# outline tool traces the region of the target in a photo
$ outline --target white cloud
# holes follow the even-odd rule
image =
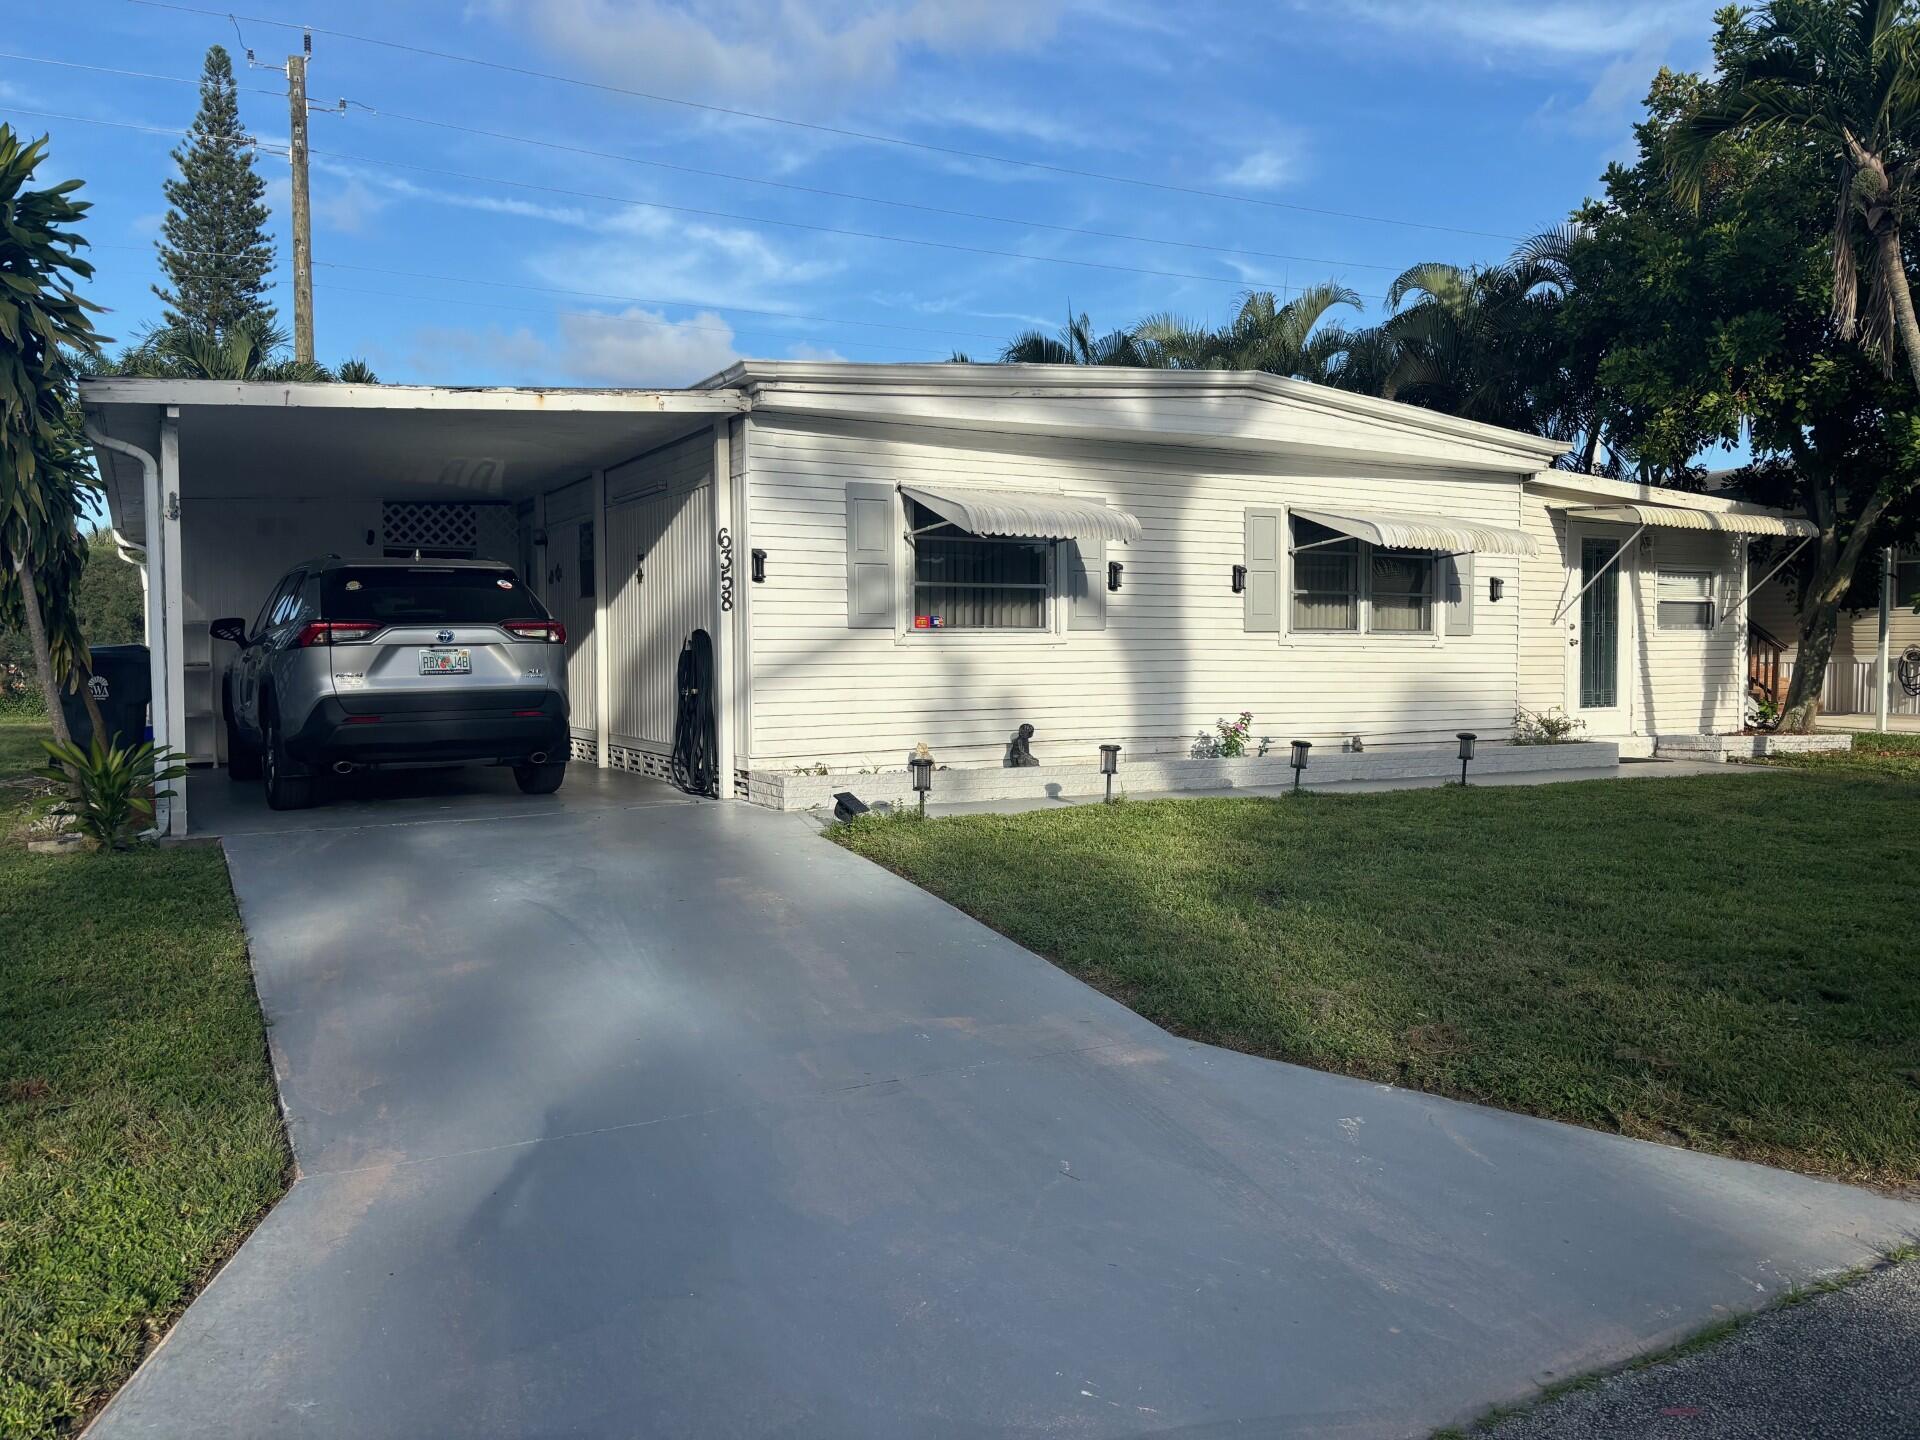
[[[1520,51],[1565,58],[1595,58],[1633,53],[1658,40],[1663,46],[1684,35],[1706,36],[1721,0],[1471,0],[1344,0],[1330,6],[1326,0],[1294,0],[1293,9],[1329,14],[1350,24],[1356,19],[1424,41],[1447,39],[1482,50]]]
[[[1291,137],[1280,142],[1264,145],[1247,152],[1237,161],[1218,173],[1220,183],[1240,189],[1259,190],[1279,189],[1300,179],[1305,172],[1305,143],[1298,137]]]
[[[713,102],[790,101],[797,92],[830,99],[860,96],[891,81],[904,61],[918,54],[949,55],[1023,51],[1053,34],[1063,0],[748,0],[708,0],[696,10],[667,0],[479,0],[474,9],[516,21],[549,49],[585,63],[613,84]]]
[[[371,221],[391,204],[390,197],[381,193],[360,177],[352,176],[339,186],[323,186],[313,200],[313,214],[323,224],[343,233],[364,234]]]
[[[829,235],[806,234],[801,251],[787,249],[774,237],[753,228],[636,204],[582,205],[521,198],[508,194],[446,189],[372,170],[316,159],[316,168],[366,187],[375,198],[391,196],[541,223],[542,246],[528,255],[527,266],[538,283],[558,288],[651,299],[704,301],[708,297],[724,297],[727,304],[761,307],[780,307],[790,301],[790,287],[818,282],[843,270],[842,243]],[[566,239],[567,231],[578,232],[579,239]]]
[[[671,321],[659,312],[630,307],[616,314],[573,312],[561,316],[560,370],[569,377],[612,385],[681,385],[722,369],[739,355],[732,329],[719,315],[707,310],[680,321]]]
[[[829,362],[844,362],[847,357],[829,346],[821,346],[801,341],[788,347],[787,358],[795,360]]]
[[[709,310],[678,321],[638,306],[617,312],[585,311],[561,313],[557,318],[558,334],[550,339],[528,327],[471,329],[429,327],[416,332],[412,365],[417,372],[443,378],[457,372],[462,362],[482,377],[534,384],[573,383],[614,386],[680,386],[722,369],[739,355],[732,328],[723,318]]]

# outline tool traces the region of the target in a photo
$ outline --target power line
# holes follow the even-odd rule
[[[682,333],[702,333],[720,335],[734,341],[756,338],[792,345],[800,336],[740,330],[727,325],[715,326],[591,310],[505,305],[497,301],[366,288],[325,282],[316,286],[318,290],[411,302],[444,305],[468,310],[533,315],[554,319],[579,318],[603,324],[661,329]],[[882,341],[835,339],[834,346],[885,348]],[[275,278],[268,282],[267,289],[282,290],[292,286],[291,278]],[[888,358],[897,358],[898,350],[891,350]],[[212,252],[185,252],[205,255]],[[136,248],[115,246],[101,248]]]
[[[648,200],[523,181],[352,153],[312,148],[311,155],[456,179],[470,184],[497,185],[540,193],[750,224],[756,224],[873,241],[1103,271],[1279,291],[1299,289],[1282,282],[1179,271],[1062,256],[1052,256],[918,237],[913,237]],[[185,137],[191,132],[4,105],[1,111]]]
[[[114,76],[198,87],[204,82],[198,78],[177,76],[89,64],[48,57],[34,56],[0,51],[0,59],[31,63]],[[286,98],[286,91],[256,86],[242,86],[235,84],[236,91],[266,95],[282,99]]]
[[[492,301],[483,302],[454,296],[426,295],[415,292],[398,292],[340,285],[325,281],[315,288],[332,293],[345,293],[423,303],[451,305],[464,308],[493,310],[561,319],[575,317],[601,323],[630,325],[669,330],[678,333],[710,333],[736,340],[757,335],[791,345],[796,339],[795,335],[771,336],[764,332],[738,331],[729,326],[707,326],[589,310],[552,309],[539,307],[502,305]],[[864,340],[835,340],[835,345],[869,348],[883,348],[883,342]]]
[[[1185,272],[1063,256],[1050,256],[950,241],[898,235],[644,199],[535,183],[359,154],[313,148],[314,156],[428,174],[480,185],[498,185],[540,193],[750,224],[766,225],[849,238],[1114,272],[1274,290],[1293,288],[1279,282]]]
[[[865,131],[640,90],[382,38],[307,24],[245,15],[159,0],[126,0],[143,7],[225,20],[242,19],[252,23],[299,31],[508,74],[766,124],[772,124],[871,143],[1097,181],[1360,222],[1512,241],[1523,237],[1475,229],[1311,206],[1233,192],[1208,189],[936,144],[878,132]]]
[[[1392,271],[1400,267],[1377,263],[1268,251],[1058,223],[929,204],[712,169],[614,151],[601,150],[396,111],[343,97],[336,106],[309,107],[322,114],[346,114],[355,109],[380,118],[467,135],[672,172],[759,186],[801,194],[883,206],[941,216],[1037,229],[1072,235],[1152,245],[1252,259]],[[109,75],[197,86],[194,79],[1,52],[0,58],[51,65]],[[284,98],[286,92],[247,86],[250,92]]]
[[[526,284],[491,278],[484,279],[318,260],[315,267],[391,277],[483,287],[492,290],[507,289],[579,299],[635,305],[730,313],[794,320],[815,324],[842,325],[936,336],[1003,341],[1005,337],[999,334],[810,315],[780,310],[752,308],[711,301],[674,300]],[[210,258],[236,258],[228,252],[192,250],[179,253]],[[106,243],[91,248],[131,251],[145,250],[140,246]]]

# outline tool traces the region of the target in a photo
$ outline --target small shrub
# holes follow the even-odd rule
[[[1516,711],[1513,722],[1512,743],[1516,745],[1543,745],[1575,742],[1586,728],[1584,721],[1570,716],[1557,706],[1544,711],[1535,712],[1522,708]]]
[[[75,744],[47,740],[41,742],[53,761],[50,768],[67,781],[73,826],[101,850],[125,850],[155,821],[155,802],[177,792],[153,787],[186,775],[185,756],[177,752],[158,753],[150,740],[129,747],[109,746],[97,734],[85,751]]]
[[[1237,719],[1230,721],[1223,717],[1217,719],[1214,733],[1200,731],[1189,751],[1192,758],[1237,758],[1246,755],[1250,744],[1255,745],[1254,754],[1264,756],[1272,744],[1270,737],[1262,737],[1256,743],[1250,740],[1250,730],[1253,717],[1251,712],[1241,712]]]

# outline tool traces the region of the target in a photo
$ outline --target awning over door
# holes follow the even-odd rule
[[[1539,554],[1538,544],[1526,532],[1440,516],[1363,511],[1336,512],[1295,508],[1289,514],[1383,548],[1497,555],[1532,556]]]
[[[1141,539],[1142,526],[1135,516],[1096,499],[972,487],[935,488],[902,485],[902,493],[958,527],[973,534],[1049,539],[1099,539],[1128,543]]]
[[[1712,511],[1646,502],[1634,502],[1602,506],[1563,506],[1563,513],[1577,519],[1720,533],[1749,537],[1806,538],[1817,534],[1816,527],[1806,519],[1780,514]]]

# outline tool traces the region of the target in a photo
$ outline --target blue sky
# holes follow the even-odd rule
[[[317,34],[309,86],[315,103],[352,102],[346,113],[313,116],[317,348],[323,362],[363,355],[392,382],[684,384],[742,355],[895,361],[991,356],[1010,334],[1084,309],[1102,331],[1162,310],[1209,322],[1226,318],[1241,291],[1336,279],[1375,299],[1414,260],[1494,260],[1595,192],[1606,161],[1631,154],[1630,123],[1657,67],[1704,64],[1715,0],[1278,0],[1262,5],[1094,0],[471,0],[464,4],[253,1],[238,30],[263,64],[280,64],[300,39],[282,20],[638,91],[919,142],[919,149],[678,105]],[[154,257],[169,136],[20,113],[25,109],[177,131],[192,120],[193,87],[0,58],[0,118],[54,138],[49,178],[83,178],[106,330],[124,338],[157,318]],[[7,44],[16,54],[179,78],[196,76],[208,44],[241,45],[228,19],[109,0],[62,0]],[[243,119],[264,142],[285,144],[284,76],[265,68],[241,73]],[[286,278],[286,160],[261,156]],[[1248,197],[1211,198],[1062,173],[1064,169]],[[1053,170],[992,163],[950,150],[1029,159]],[[545,145],[473,135],[446,125],[501,132]]]

